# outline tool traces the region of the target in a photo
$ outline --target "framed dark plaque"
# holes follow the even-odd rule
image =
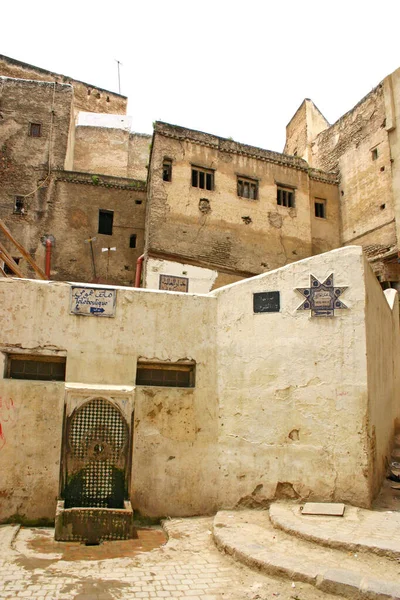
[[[280,311],[280,291],[271,291],[269,292],[259,292],[253,294],[253,309],[254,313],[272,313]]]

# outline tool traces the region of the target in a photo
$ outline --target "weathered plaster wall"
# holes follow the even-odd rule
[[[314,255],[319,254],[340,246],[340,228],[341,224],[339,195],[338,186],[335,184],[328,184],[318,179],[318,172],[314,171],[316,177],[310,177],[310,204],[311,220],[312,254]],[[325,203],[326,213],[326,218],[315,217],[315,201]]]
[[[137,179],[147,180],[149,163],[149,159],[152,136],[147,134],[131,132],[129,138],[128,163],[127,177],[131,177]]]
[[[130,133],[131,118],[114,115],[104,115],[81,113],[76,129],[75,136],[74,169],[78,171],[105,174],[136,179],[146,180],[148,167],[151,136],[144,134]],[[111,116],[114,120],[107,121]]]
[[[352,247],[308,259],[213,292],[218,299],[218,361],[220,496],[220,504],[226,507],[262,503],[271,498],[288,495],[330,500],[340,500],[365,506],[369,504],[368,473],[368,442],[365,424],[368,394],[364,313],[364,288],[363,259],[360,247]],[[333,272],[335,286],[350,286],[343,297],[350,310],[336,311],[334,318],[310,318],[308,311],[296,311],[302,300],[293,288],[309,286],[310,272],[321,280]],[[281,290],[281,312],[252,314],[253,292]]]
[[[366,261],[365,269],[366,277],[366,332],[368,375],[368,414],[365,426],[368,431],[371,460],[369,473],[373,496],[378,493],[382,480],[385,476],[387,467],[387,458],[390,454],[396,420],[400,420],[400,386],[399,308],[397,292],[393,289],[386,290],[384,295],[376,278]]]
[[[151,176],[149,182],[149,202],[147,218],[147,236],[146,249],[150,255],[168,260],[193,261],[199,266],[245,276],[268,270],[308,256],[312,253],[311,224],[308,168],[306,163],[300,159],[245,146],[209,135],[163,124],[157,123],[151,158]],[[215,180],[214,190],[210,191],[191,186],[191,165],[214,169]],[[237,191],[237,175],[251,177],[259,182],[258,200],[250,200],[238,196]],[[277,205],[277,184],[293,187],[295,194],[295,209]],[[172,182],[165,182],[162,178],[162,164],[165,156],[172,160]]]
[[[129,131],[122,128],[113,128],[86,126],[78,126],[76,127],[75,138],[74,170],[92,173],[96,173],[110,175],[120,177],[127,177],[127,171],[129,140]]]
[[[61,351],[67,355],[66,381],[99,385],[135,385],[137,358],[144,358],[175,361],[185,358],[196,360],[196,387],[192,389],[146,388],[136,387],[134,400],[135,424],[132,475],[132,498],[135,506],[145,513],[154,515],[203,514],[214,510],[218,486],[216,482],[216,391],[215,298],[121,288],[117,290],[116,318],[102,318],[81,317],[69,314],[69,284],[3,279],[0,283],[0,349],[39,352]],[[13,424],[7,420],[1,421],[5,445],[0,451],[0,473],[8,472],[7,479],[0,479],[0,520],[6,519],[17,512],[27,518],[54,518],[62,428],[63,400],[63,384],[54,384],[0,379],[2,406],[13,400],[17,417]],[[35,431],[31,426],[40,420],[40,427]],[[12,307],[18,305],[18,311],[14,315]],[[43,490],[48,491],[49,497],[44,497]],[[45,476],[49,480],[42,486]]]
[[[58,172],[53,188],[53,192],[48,202],[48,208],[45,228],[47,233],[53,235],[56,240],[53,252],[51,277],[58,280],[100,281],[120,285],[134,285],[137,258],[143,253],[146,195],[144,183],[126,179],[102,176],[91,176],[87,174]],[[112,235],[98,234],[99,210],[114,210]],[[93,237],[97,238],[93,242],[94,257],[96,274],[94,273],[90,247],[85,241]],[[136,235],[136,248],[130,248],[130,235]],[[116,251],[102,252],[102,248],[116,248]],[[39,255],[44,257],[45,248],[41,246]]]
[[[382,466],[398,409],[398,369],[391,371],[395,356],[400,356],[398,323],[364,260],[360,247],[349,247],[313,257],[203,295],[118,288],[115,318],[82,317],[69,314],[69,283],[0,279],[0,357],[8,352],[61,353],[67,356],[66,383],[76,393],[91,388],[90,396],[106,386],[124,386],[130,389],[134,411],[133,454],[131,500],[142,513],[153,516],[206,514],[222,507],[263,505],[274,497],[296,497],[341,501],[368,507],[383,475]],[[62,429],[63,385],[5,379],[0,368],[1,421],[0,472],[8,475],[0,480],[0,520],[4,520],[16,513],[29,519],[54,518]],[[169,361],[191,359],[196,362],[196,381],[194,389],[135,386],[137,359]],[[334,318],[311,318],[308,311],[296,311],[303,300],[294,288],[309,286],[311,273],[322,280],[333,272],[335,286],[349,286],[342,298],[348,310],[336,310]],[[253,314],[253,292],[280,291],[281,312]]]
[[[55,81],[59,83],[72,85],[74,89],[74,95],[75,101],[74,106],[76,112],[81,111],[122,114],[126,114],[127,102],[127,98],[116,93],[98,88],[90,84],[78,81],[67,76],[51,72],[29,64],[21,62],[6,56],[0,55],[0,75],[20,79],[28,79],[38,81]]]

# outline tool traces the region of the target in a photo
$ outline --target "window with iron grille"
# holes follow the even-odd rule
[[[315,217],[320,218],[326,218],[326,200],[322,199],[316,199],[314,203],[315,213]]]
[[[291,188],[277,187],[277,205],[292,208],[295,206],[294,190]]]
[[[29,135],[30,137],[34,137],[36,138],[41,137],[41,124],[37,123],[30,123],[29,126]]]
[[[99,210],[99,214],[98,233],[108,235],[112,235],[113,229],[113,216],[114,212],[109,210]]]
[[[65,376],[66,358],[56,356],[18,355],[8,355],[6,374],[6,378],[33,380],[60,381],[65,381]]]
[[[192,187],[195,187],[212,191],[214,188],[214,171],[212,170],[203,169],[198,167],[192,167]]]
[[[195,381],[195,363],[161,363],[143,362],[139,361],[137,365],[136,385],[151,386],[178,387],[194,387]]]
[[[163,181],[170,182],[171,182],[172,178],[172,161],[168,159],[164,159],[163,164]]]
[[[246,178],[238,177],[237,180],[237,192],[238,196],[245,198],[254,200],[258,199],[258,181]]]

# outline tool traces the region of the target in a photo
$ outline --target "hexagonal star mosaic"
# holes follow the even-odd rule
[[[322,283],[314,276],[310,273],[310,287],[306,288],[296,288],[295,291],[299,292],[304,298],[304,300],[297,310],[311,310],[311,317],[333,317],[335,309],[346,309],[348,308],[339,298],[348,287],[334,287],[334,275],[332,272]]]

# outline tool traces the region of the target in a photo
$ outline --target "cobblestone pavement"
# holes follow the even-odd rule
[[[21,529],[11,526],[0,527],[0,598],[16,599],[25,598],[53,600],[106,600],[143,598],[193,600],[330,600],[341,598],[320,591],[307,584],[299,583],[268,577],[242,566],[217,550],[213,543],[211,534],[212,518],[175,519],[168,521],[166,527],[169,537],[168,544],[146,552],[129,551],[126,546],[113,546],[113,542],[96,547],[79,546],[80,550],[66,551],[60,543],[49,541],[53,530]],[[147,548],[153,544],[147,538]],[[160,533],[158,539],[153,545],[160,544]]]

